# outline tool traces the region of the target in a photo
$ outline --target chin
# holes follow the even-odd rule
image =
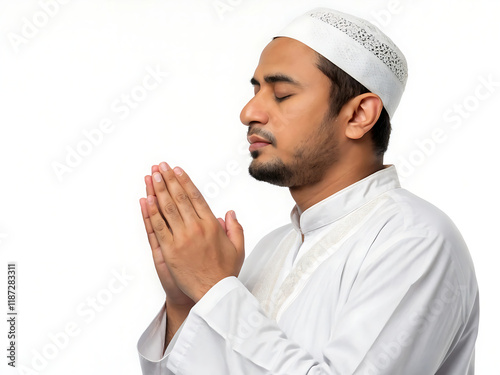
[[[286,187],[290,187],[293,179],[293,173],[280,159],[276,158],[274,160],[266,162],[258,161],[254,158],[250,165],[248,170],[250,175],[257,180],[270,183],[277,186]]]

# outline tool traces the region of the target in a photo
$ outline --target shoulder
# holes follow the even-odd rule
[[[387,220],[387,224],[383,229],[398,235],[402,238],[412,238],[416,237],[425,238],[427,243],[432,243],[436,246],[429,246],[428,252],[436,251],[443,252],[457,263],[457,266],[468,268],[472,268],[472,261],[466,244],[459,230],[450,217],[437,207],[423,199],[404,189],[396,189],[388,194],[387,211],[392,220]]]
[[[406,190],[399,188],[391,191],[386,194],[387,199],[383,209],[379,211],[380,229],[371,251],[385,257],[393,257],[403,264],[407,261],[410,270],[421,273],[421,275],[444,274],[449,274],[460,289],[468,291],[466,299],[466,304],[472,304],[477,292],[477,285],[473,263],[467,246],[460,232],[448,215],[434,205]]]
[[[389,199],[388,204],[397,210],[397,215],[401,222],[403,231],[420,232],[429,235],[433,235],[440,236],[448,240],[455,241],[463,241],[460,233],[451,219],[444,212],[434,205],[423,199],[404,189],[401,188],[393,190],[387,194]]]

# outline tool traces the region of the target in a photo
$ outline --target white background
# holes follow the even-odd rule
[[[481,295],[481,324],[477,347],[477,374],[498,374],[499,305],[497,288],[500,284],[498,232],[498,156],[500,80],[498,2],[482,0],[357,1],[235,0],[145,1],[105,0],[69,1],[44,11],[42,5],[51,1],[1,0],[0,5],[0,249],[1,311],[6,311],[7,262],[17,262],[18,288],[17,364],[25,367],[19,374],[140,374],[135,342],[163,303],[163,292],[156,278],[137,202],[144,193],[143,177],[152,165],[163,160],[184,167],[204,193],[218,217],[233,208],[245,229],[247,254],[264,234],[288,221],[293,202],[287,190],[256,182],[247,173],[246,129],[239,121],[240,110],[254,93],[249,82],[262,49],[279,30],[294,17],[315,6],[329,6],[375,21],[403,50],[409,62],[410,72],[406,93],[393,120],[393,134],[385,163],[398,165],[403,186],[440,207],[455,221],[469,246],[475,264]],[[95,129],[108,118],[113,128],[96,146],[86,150],[84,131]],[[58,178],[53,163],[65,164],[69,150],[79,148],[88,153]],[[0,328],[0,373],[7,373],[7,313]],[[169,74],[152,91],[139,88],[149,69]],[[129,113],[116,111],[123,95],[132,93],[141,100]],[[216,12],[216,3],[230,4],[223,13]],[[439,143],[428,141],[439,128]],[[62,339],[69,323],[73,337]],[[425,154],[417,144],[427,146]]]

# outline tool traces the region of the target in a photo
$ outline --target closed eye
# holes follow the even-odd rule
[[[281,102],[291,97],[293,95],[286,95],[288,96],[280,97],[275,96],[276,101]]]

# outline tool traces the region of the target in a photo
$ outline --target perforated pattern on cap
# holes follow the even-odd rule
[[[388,67],[396,76],[400,82],[404,84],[407,80],[408,74],[406,62],[402,60],[397,52],[386,43],[379,39],[383,34],[376,36],[366,29],[375,27],[365,23],[366,27],[362,27],[334,13],[322,11],[310,12],[310,16],[318,19],[336,28],[344,33],[370,51]],[[360,24],[363,21],[359,19]]]

